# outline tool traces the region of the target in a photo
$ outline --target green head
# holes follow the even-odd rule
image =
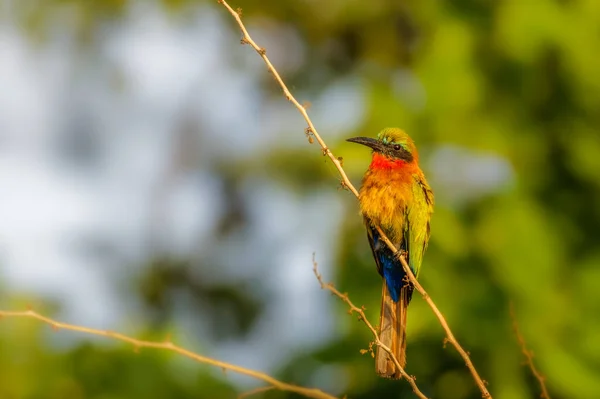
[[[418,160],[418,155],[413,140],[402,130],[398,128],[385,128],[378,134],[376,139],[365,137],[359,137],[347,139],[347,141],[364,145],[370,147],[376,152],[393,159],[400,159],[408,163]]]

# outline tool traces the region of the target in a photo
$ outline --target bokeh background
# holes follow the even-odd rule
[[[371,357],[360,354],[372,337],[337,299],[320,289],[312,273],[313,252],[326,279],[366,307],[371,320],[377,323],[381,283],[376,273],[353,195],[341,189],[336,170],[305,137],[303,119],[284,98],[258,56],[248,47],[240,46],[240,34],[230,15],[215,2],[184,0],[145,1],[1,0],[0,7],[0,298],[2,310],[32,308],[64,321],[158,340],[170,334],[174,341],[204,355],[267,372],[286,381],[356,398],[413,398],[407,383],[377,379]],[[231,5],[241,7],[252,36],[263,46],[300,101],[308,101],[315,124],[357,186],[370,158],[367,150],[343,141],[346,137],[376,134],[382,127],[399,126],[411,133],[419,146],[423,167],[437,196],[432,235],[421,278],[496,398],[538,398],[539,387],[526,367],[512,331],[508,308],[512,301],[523,334],[554,398],[600,398],[600,2],[593,0],[533,1],[311,1],[239,0]],[[260,383],[163,352],[145,350],[135,354],[131,347],[111,341],[53,330],[34,321],[6,319],[0,321],[0,398],[232,398]],[[409,309],[408,370],[428,396],[447,399],[481,397],[456,351],[443,345],[443,330],[422,300],[416,296]],[[272,391],[255,397],[290,398],[295,395]]]

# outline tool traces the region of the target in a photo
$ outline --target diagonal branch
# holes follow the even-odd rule
[[[352,184],[346,174],[339,159],[333,154],[319,134],[313,124],[307,112],[305,107],[301,105],[291,93],[281,77],[270,61],[266,54],[266,49],[258,46],[250,36],[246,28],[241,19],[241,9],[235,10],[224,0],[216,0],[225,7],[236,21],[243,34],[242,44],[248,44],[256,51],[266,64],[268,70],[272,73],[287,99],[295,106],[302,115],[308,125],[306,129],[307,135],[313,135],[321,147],[323,154],[329,157],[337,169],[342,179],[342,185],[347,188],[358,198],[358,192]],[[486,382],[482,379],[473,364],[468,354],[462,347],[456,339],[443,315],[425,290],[418,282],[403,256],[398,254],[404,269],[417,290],[421,294],[436,316],[446,333],[446,340],[454,346],[463,359],[473,378],[480,390],[483,398],[492,398],[486,386]],[[378,227],[378,232],[383,240],[394,253],[399,252]]]
[[[368,320],[364,312],[364,308],[360,308],[353,304],[346,293],[342,294],[332,283],[325,283],[322,278],[322,276],[318,271],[318,266],[313,253],[313,271],[322,289],[330,290],[334,295],[338,297],[348,305],[351,313],[356,312],[359,316],[359,320],[364,322],[364,323],[374,336],[375,340],[375,344],[382,348],[386,352],[387,352],[401,374],[408,382],[417,396],[422,399],[428,399],[419,389],[416,384],[415,377],[408,375],[402,367],[392,351],[384,344],[380,341],[379,336],[376,330]]]
[[[323,154],[329,157],[336,167],[341,176],[343,186],[347,187],[354,195],[358,197],[358,192],[350,181],[343,168],[340,160],[334,156],[318,133],[304,106],[298,102],[291,93],[276,69],[272,64],[266,54],[266,49],[258,46],[250,36],[246,28],[241,19],[241,9],[233,10],[229,4],[224,0],[218,0],[218,3],[222,4],[229,12],[237,22],[242,32],[243,36],[241,43],[250,45],[259,55],[263,60],[281,88],[286,99],[291,102],[299,111],[305,120],[308,126],[305,131],[308,136],[314,136],[321,147]]]
[[[275,387],[273,386],[262,386],[264,387],[259,387],[242,393],[238,395],[237,399],[242,399],[261,393],[269,391],[275,389]]]
[[[446,341],[453,345],[465,362],[480,390],[483,398],[492,398],[486,387],[486,382],[482,380],[471,360],[469,355],[460,344],[454,335],[442,313],[426,291],[418,281],[406,261],[405,257],[398,252],[388,238],[384,235],[382,230],[378,227],[377,228],[381,238],[389,248],[396,252],[397,256],[401,262],[410,280],[413,284],[415,288],[422,296],[434,313],[446,333]]]
[[[511,301],[510,306],[510,316],[513,322],[513,329],[522,352],[524,354],[527,363],[532,373],[539,383],[541,391],[540,397],[543,399],[550,399],[550,398],[545,382],[545,377],[537,369],[533,361],[533,351],[527,349],[525,340],[519,329],[519,328],[515,313],[513,304]]]
[[[264,373],[224,362],[200,355],[174,344],[169,340],[162,342],[158,342],[139,340],[119,333],[70,324],[57,321],[31,310],[23,311],[6,311],[0,310],[0,318],[4,317],[23,318],[30,318],[38,320],[49,325],[54,329],[60,329],[86,333],[86,334],[106,337],[131,344],[135,349],[144,348],[149,348],[160,349],[177,353],[201,363],[210,365],[252,377],[262,381],[279,390],[293,392],[310,398],[319,399],[338,399],[335,397],[317,389],[302,387],[282,382]]]

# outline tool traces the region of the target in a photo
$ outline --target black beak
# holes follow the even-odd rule
[[[350,138],[345,141],[361,144],[369,147],[376,151],[381,152],[385,149],[385,145],[379,141],[375,139],[367,137],[357,137],[353,138]]]

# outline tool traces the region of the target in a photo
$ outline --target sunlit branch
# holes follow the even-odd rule
[[[276,389],[274,386],[263,386],[265,387],[260,387],[244,392],[239,395],[238,395],[237,399],[242,399],[247,398],[254,395]]]
[[[31,310],[23,311],[4,311],[0,310],[0,317],[27,318],[36,319],[51,326],[54,329],[58,329],[74,331],[92,335],[105,337],[131,344],[135,349],[144,348],[151,348],[165,350],[177,353],[200,363],[211,365],[216,367],[252,377],[267,383],[275,389],[297,393],[306,397],[318,399],[339,399],[317,389],[307,388],[282,382],[264,373],[224,362],[200,355],[174,344],[169,340],[162,342],[158,342],[139,340],[119,333],[91,328],[57,321]]]
[[[348,305],[350,309],[350,313],[356,312],[359,316],[359,320],[363,322],[371,332],[373,335],[375,344],[380,347],[386,352],[387,352],[401,374],[409,383],[417,396],[422,399],[428,399],[418,388],[414,377],[407,374],[398,361],[391,349],[381,342],[378,334],[376,330],[366,317],[363,307],[362,309],[353,304],[349,298],[347,293],[342,293],[338,290],[335,287],[332,283],[325,283],[322,278],[322,276],[318,271],[318,266],[313,253],[313,271],[320,284],[321,288],[331,291],[334,295],[338,297]]]
[[[302,115],[307,123],[306,134],[314,137],[321,147],[323,154],[329,157],[337,169],[342,179],[342,185],[348,189],[358,198],[358,192],[348,178],[339,159],[333,154],[319,134],[313,124],[307,112],[305,107],[301,105],[291,93],[281,77],[270,61],[266,54],[266,49],[259,46],[250,36],[246,28],[241,19],[241,9],[234,10],[225,0],[216,0],[226,8],[236,21],[243,34],[241,43],[250,45],[264,61],[268,69],[273,75],[281,88],[285,96],[298,110]],[[417,290],[421,294],[436,316],[446,333],[446,341],[451,343],[456,349],[465,362],[484,398],[492,398],[486,386],[486,382],[480,377],[469,356],[456,339],[443,315],[423,287],[419,284],[403,256],[398,254],[404,269]],[[390,249],[395,253],[399,253],[398,251],[381,230],[377,228],[381,237]]]
[[[381,229],[377,227],[378,232],[388,247],[394,251],[401,262],[410,280],[413,284],[415,288],[422,296],[434,313],[446,333],[446,341],[452,344],[456,349],[465,362],[480,390],[483,398],[492,398],[486,386],[486,382],[480,377],[468,354],[456,339],[445,318],[437,306],[426,291],[418,281],[406,261],[405,257],[398,252],[393,245],[385,235]]]
[[[241,19],[241,9],[233,10],[227,2],[223,0],[217,0],[221,4],[227,9],[237,22],[242,32],[243,36],[241,43],[250,45],[262,58],[270,71],[281,88],[286,99],[294,105],[302,115],[308,126],[304,132],[309,136],[314,137],[321,147],[323,154],[329,157],[336,167],[341,176],[343,185],[358,196],[358,192],[350,181],[341,165],[341,161],[333,155],[317,131],[310,118],[307,113],[306,108],[296,100],[289,90],[278,72],[272,64],[266,54],[266,49],[258,46],[250,36],[246,28]]]
[[[527,364],[535,378],[538,380],[540,386],[541,392],[540,397],[544,399],[551,399],[548,392],[545,382],[545,378],[537,369],[533,361],[533,351],[527,349],[525,340],[519,329],[518,324],[514,310],[514,307],[512,303],[510,303],[510,316],[512,320],[513,324],[513,329],[521,350],[524,355],[526,359]]]

